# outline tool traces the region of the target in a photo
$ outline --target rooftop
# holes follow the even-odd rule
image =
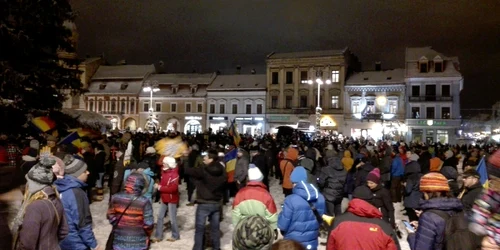
[[[154,65],[120,65],[116,66],[100,66],[96,73],[92,79],[93,80],[116,79],[142,79],[149,74],[155,71]]]
[[[209,91],[216,91],[239,90],[266,90],[266,74],[245,74],[243,75],[218,75],[212,83],[207,89]]]
[[[374,84],[372,85],[379,84],[405,84],[405,69],[392,69],[394,70],[376,71],[367,71],[355,73],[350,76],[345,85],[369,85]]]
[[[267,56],[267,59],[278,59],[299,58],[310,58],[317,57],[338,56],[342,56],[348,49],[347,47],[341,50],[333,50],[311,51],[298,52],[280,53],[274,53],[274,52]]]
[[[105,81],[107,82],[99,81],[93,81],[90,85],[86,94],[87,95],[97,94],[116,95],[123,95],[138,94],[142,89],[142,80],[140,81],[126,81],[128,82],[120,81]]]
[[[146,80],[151,81],[156,81],[160,84],[202,84],[206,84],[206,85],[210,84],[215,76],[215,73],[205,74],[192,73],[190,74],[152,74],[148,76]]]

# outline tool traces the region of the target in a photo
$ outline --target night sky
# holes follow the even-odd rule
[[[465,85],[462,95],[462,109],[488,108],[500,98],[498,89],[500,62],[500,3],[496,0],[467,1],[463,0],[416,1],[392,0],[339,1],[335,0],[230,0],[224,1],[208,0],[204,1],[144,0],[71,0],[73,8],[78,14],[76,22],[80,36],[78,52],[81,57],[103,55],[112,64],[125,58],[128,64],[150,64],[163,60],[168,72],[212,72],[219,70],[226,74],[234,73],[236,65],[241,65],[243,73],[255,68],[258,73],[264,73],[266,55],[272,52],[285,52],[350,48],[359,58],[365,70],[374,70],[374,61],[381,61],[384,69],[404,67],[404,48],[414,46],[431,46],[436,50],[448,56],[458,56]]]

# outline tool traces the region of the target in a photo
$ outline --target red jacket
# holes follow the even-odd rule
[[[381,250],[395,250],[399,249],[399,243],[391,225],[381,219],[383,214],[375,207],[366,201],[359,199],[353,199],[349,204],[347,212],[335,218],[333,227],[328,239],[327,250],[346,249]]]
[[[173,168],[175,169],[162,170],[160,185],[161,186],[159,190],[161,197],[163,203],[173,203],[178,204],[179,200],[179,187],[178,189],[179,177],[178,168]]]

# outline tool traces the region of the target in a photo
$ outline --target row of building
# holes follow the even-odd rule
[[[161,129],[185,132],[217,131],[226,127],[234,120],[240,133],[255,134],[273,132],[278,126],[291,126],[308,132],[315,126],[318,101],[321,107],[320,128],[325,134],[341,134],[345,136],[370,136],[374,138],[389,137],[399,139],[433,142],[455,143],[460,129],[460,92],[463,87],[463,78],[460,72],[458,59],[441,54],[430,47],[406,48],[405,57],[405,68],[384,70],[379,62],[372,71],[360,71],[360,65],[357,58],[349,49],[290,53],[272,53],[266,57],[266,74],[258,74],[254,71],[248,74],[239,73],[231,75],[217,74],[171,74],[163,73],[162,64],[102,66],[102,58],[90,58],[83,62],[80,68],[83,72],[82,81],[87,91],[83,96],[69,98],[64,107],[81,109],[99,113],[108,118],[117,129],[143,130],[152,109],[160,124]],[[319,84],[318,78],[322,79],[323,84]],[[143,87],[150,87],[146,93]]]

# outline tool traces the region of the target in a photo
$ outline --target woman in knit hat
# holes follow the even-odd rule
[[[374,196],[372,204],[380,210],[383,214],[383,218],[386,222],[390,223],[393,228],[395,228],[394,206],[392,204],[390,191],[382,186],[380,182],[380,169],[376,168],[370,172],[367,177],[367,185],[372,191]]]
[[[424,200],[419,204],[422,211],[417,223],[417,221],[412,221],[411,223],[416,229],[416,233],[409,233],[408,240],[411,249],[442,249],[445,229],[446,225],[446,221],[440,213],[445,213],[449,216],[462,211],[463,207],[461,201],[454,197],[450,192],[450,188],[446,177],[439,173],[432,172],[422,176],[420,183],[420,190],[423,194]]]
[[[268,220],[261,216],[257,215],[252,215],[245,218],[239,221],[234,230],[233,235],[232,246],[233,244],[233,250],[270,250],[274,239],[275,235]]]

